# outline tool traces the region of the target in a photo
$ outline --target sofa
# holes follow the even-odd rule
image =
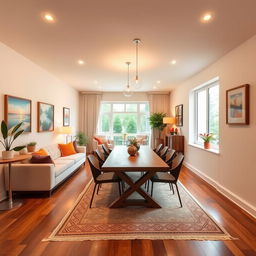
[[[95,135],[93,139],[92,140],[92,150],[95,151],[97,150],[95,149],[100,149],[98,150],[102,151],[102,144],[99,144],[97,140],[94,138],[96,137],[101,139],[104,145],[105,144],[108,148],[113,149],[114,145],[114,141],[110,139],[109,140],[106,136],[100,135]]]
[[[84,164],[86,160],[86,148],[77,146],[79,153],[75,154],[63,157],[62,158],[58,144],[47,146],[42,149],[47,151],[51,157],[54,163],[50,164],[33,164],[28,161],[21,163],[13,164],[11,173],[12,177],[12,190],[16,192],[46,192],[50,196],[53,190]],[[8,190],[7,184],[9,180],[8,171],[6,167],[5,172],[5,179],[6,189]]]

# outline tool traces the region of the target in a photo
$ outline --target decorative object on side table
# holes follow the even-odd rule
[[[249,84],[246,84],[241,86],[230,89],[226,91],[226,122],[227,124],[236,125],[248,125],[249,123]]]
[[[69,126],[70,126],[70,108],[68,108],[64,107],[63,110],[63,125],[64,127]]]
[[[131,138],[133,139],[129,139],[129,143],[128,146],[131,146],[132,145],[136,147],[138,152],[140,148],[140,144],[139,144],[137,139],[135,138]]]
[[[24,131],[24,130],[19,128],[24,124],[22,122],[13,127],[9,129],[8,128],[6,122],[3,120],[1,123],[1,131],[3,139],[4,140],[0,140],[1,143],[5,149],[5,151],[2,151],[2,159],[6,160],[8,159],[12,159],[14,156],[14,151],[19,151],[26,147],[27,146],[20,146],[12,147],[13,143]]]
[[[27,144],[27,151],[30,152],[35,152],[37,142],[31,142]]]
[[[183,126],[183,104],[181,104],[176,106],[175,107],[175,114],[176,126],[180,127]]]
[[[6,95],[5,96],[5,109],[4,113],[5,119],[8,129],[9,129],[22,122],[22,126],[21,129],[24,129],[24,132],[31,132],[31,100],[12,96]]]
[[[38,117],[37,115],[38,121],[38,132],[47,132],[54,131],[54,105],[46,103],[38,102]]]
[[[134,145],[130,145],[130,147],[129,145],[127,151],[130,156],[135,156],[138,150],[137,149]]]
[[[198,135],[200,136],[200,137],[204,142],[204,148],[206,149],[210,149],[210,143],[213,139],[214,141],[214,135],[210,133],[205,133],[203,134]]]

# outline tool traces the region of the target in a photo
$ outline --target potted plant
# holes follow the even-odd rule
[[[82,132],[78,132],[76,136],[76,140],[78,145],[81,146],[86,146],[88,142],[88,139],[86,135],[84,135],[86,134]]]
[[[151,114],[149,119],[151,128],[154,130],[158,131],[158,136],[155,137],[155,146],[161,143],[163,143],[163,139],[161,139],[161,133],[166,126],[167,125],[163,123],[163,118],[166,117],[166,113],[158,112]]]
[[[214,138],[213,134],[209,133],[205,133],[203,134],[198,135],[200,136],[200,137],[204,142],[204,147],[205,149],[209,149],[210,147],[210,142],[215,139]]]
[[[131,138],[133,139],[129,139],[129,143],[128,146],[135,146],[137,149],[138,152],[140,148],[140,144],[139,144],[137,139],[135,138]]]
[[[6,122],[3,120],[1,123],[1,131],[3,139],[4,140],[0,140],[1,143],[5,149],[5,151],[2,151],[2,158],[5,159],[12,159],[14,156],[14,151],[19,151],[26,147],[27,146],[17,146],[12,148],[12,145],[15,140],[24,132],[24,130],[20,128],[23,123],[20,123],[13,127],[8,130],[8,128]]]
[[[31,142],[27,144],[27,148],[28,152],[35,152],[35,150],[37,142]]]

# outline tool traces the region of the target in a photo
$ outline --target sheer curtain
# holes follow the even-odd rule
[[[98,92],[82,92],[80,93],[79,106],[79,110],[80,114],[79,121],[79,127],[80,131],[85,133],[88,137],[88,143],[87,148],[88,152],[92,152],[92,140],[97,131],[97,127],[99,115],[101,101],[102,97],[102,93]]]
[[[170,114],[170,92],[148,92],[148,97],[150,110],[150,114],[158,112],[162,112],[167,114],[168,117]],[[152,130],[151,137],[151,147],[154,147],[155,142],[154,144],[155,139],[158,135],[158,131],[156,131]],[[163,135],[162,133],[162,137],[163,139]]]

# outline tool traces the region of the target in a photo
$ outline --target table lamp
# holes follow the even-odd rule
[[[175,124],[175,117],[164,117],[163,119],[163,123],[166,124],[167,124],[167,126]],[[169,128],[168,130],[170,130]]]
[[[69,126],[65,127],[60,127],[58,131],[59,135],[60,134],[66,135],[66,143],[68,143],[68,137],[71,136],[71,142],[72,140],[72,135],[71,135],[73,132],[73,128]]]

